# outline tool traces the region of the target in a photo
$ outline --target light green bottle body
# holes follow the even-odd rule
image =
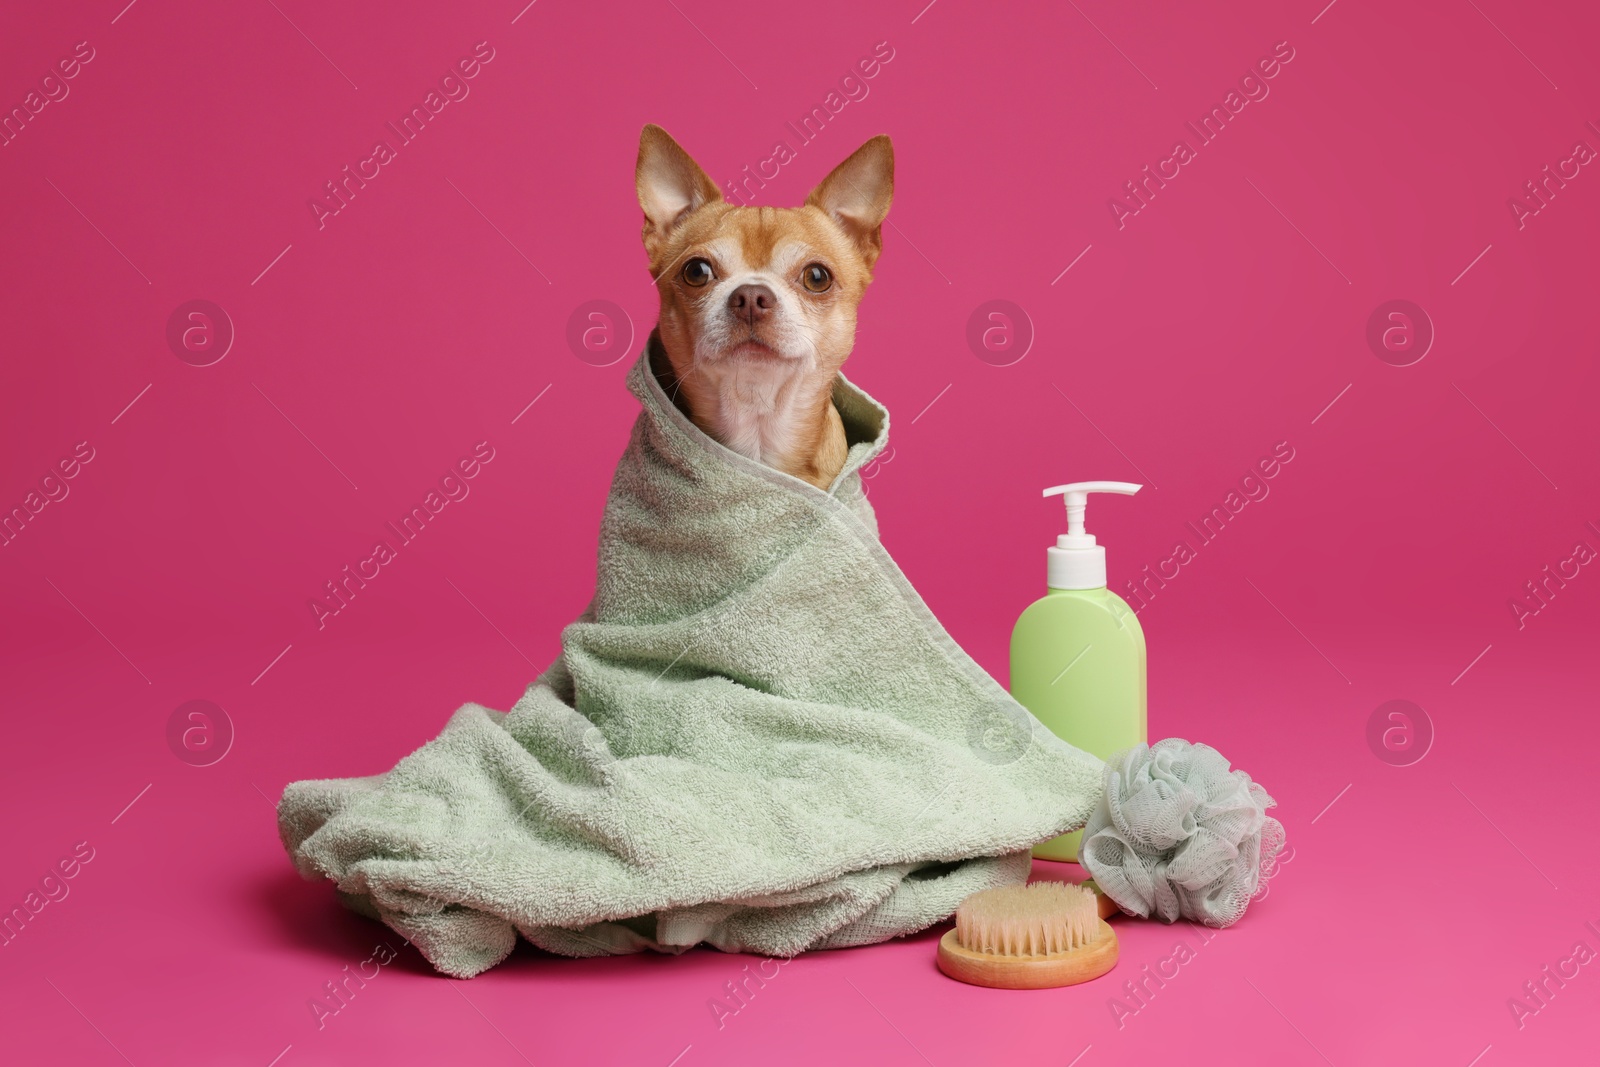
[[[1072,745],[1105,761],[1117,752],[1148,740],[1145,638],[1137,618],[1124,600],[1104,587],[1089,589],[1052,589],[1024,611],[1013,630],[1010,655],[1011,695],[1055,734]],[[1042,859],[1076,861],[1081,829],[1034,846],[1033,855]]]

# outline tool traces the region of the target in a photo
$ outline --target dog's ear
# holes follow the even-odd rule
[[[668,233],[689,214],[706,204],[721,201],[722,197],[715,183],[663,128],[648,123],[642,128],[636,168],[637,195],[645,216],[643,239],[646,250],[654,261]]]
[[[840,225],[857,245],[870,270],[881,249],[881,226],[890,208],[893,192],[893,150],[889,136],[878,135],[865,143],[835,169],[809,194],[805,204],[821,208]]]

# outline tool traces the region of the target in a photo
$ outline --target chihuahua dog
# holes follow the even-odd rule
[[[644,214],[643,242],[660,296],[660,320],[650,339],[651,368],[675,403],[700,429],[726,447],[826,490],[844,466],[848,447],[844,426],[831,398],[834,380],[853,347],[857,311],[881,249],[881,228],[892,200],[893,154],[888,136],[873,137],[830,173],[798,208],[740,207],[725,202],[716,184],[662,128],[646,124],[641,135],[636,171],[637,195]]]

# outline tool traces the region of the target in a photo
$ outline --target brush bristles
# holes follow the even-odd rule
[[[1094,943],[1100,935],[1100,921],[1095,893],[1079,886],[1054,881],[984,890],[965,899],[956,912],[956,938],[961,947],[984,954],[1015,957],[1035,957],[1070,951]]]

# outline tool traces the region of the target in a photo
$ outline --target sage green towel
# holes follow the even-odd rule
[[[615,474],[601,529],[596,590],[590,608],[562,632],[563,654],[506,713],[467,703],[437,736],[380,776],[291,782],[278,805],[280,836],[303,876],[333,879],[346,906],[389,924],[446,974],[469,978],[505,958],[520,933],[539,947],[568,956],[683,950],[699,943],[775,956],[883,941],[943,921],[970,892],[1027,878],[1031,844],[1083,825],[1101,797],[1102,762],[1053,737],[952,641],[881,546],[859,472],[887,443],[888,412],[842,378],[833,395],[852,442],[845,470],[827,492],[730,451],[700,432],[665,395],[648,365],[648,348],[627,379],[643,407]]]

